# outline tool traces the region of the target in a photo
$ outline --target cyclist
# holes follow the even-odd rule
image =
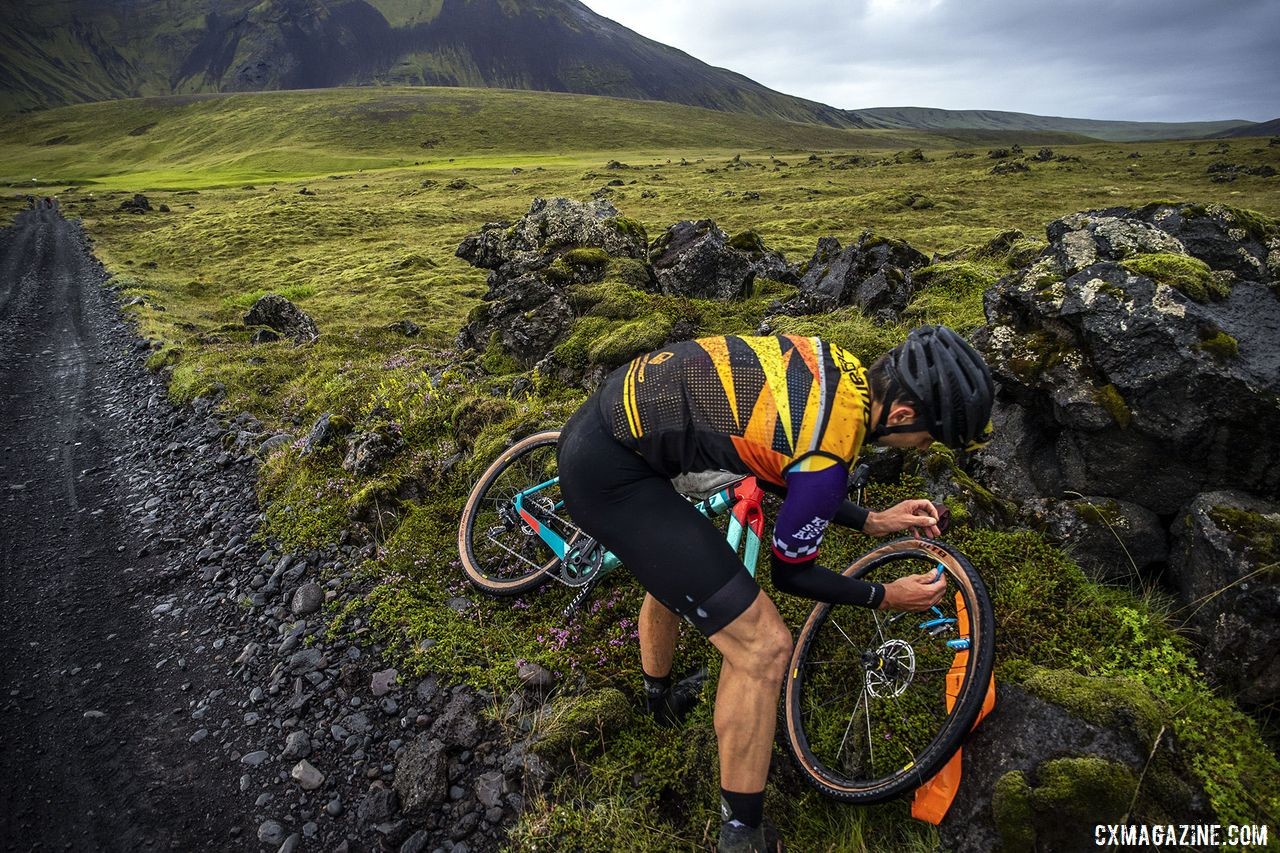
[[[923,610],[941,601],[947,582],[928,573],[901,578],[885,586],[826,571],[815,563],[824,530],[832,520],[876,536],[907,530],[938,536],[936,509],[928,500],[906,500],[884,511],[870,512],[847,500],[847,476],[864,442],[922,450],[936,440],[954,448],[973,448],[989,438],[993,390],[990,372],[981,356],[955,332],[943,326],[923,326],[867,369],[848,351],[817,338],[727,336],[676,343],[640,357],[614,372],[568,421],[557,446],[560,483],[567,510],[584,531],[617,555],[648,591],[638,621],[647,709],[670,718],[686,710],[671,689],[670,669],[681,617],[701,631],[724,656],[713,715],[719,749],[722,818],[719,851],[760,851],[777,849],[776,835],[763,819],[763,801],[782,681],[792,650],[792,637],[771,600],[762,592],[718,530],[673,489],[668,478],[687,472],[721,469],[751,475],[785,495],[775,521],[771,560],[772,580],[779,590],[821,601],[897,610]]]

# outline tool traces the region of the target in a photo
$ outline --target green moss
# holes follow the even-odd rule
[[[1227,361],[1239,357],[1239,344],[1237,339],[1223,331],[1218,330],[1203,337],[1199,343],[1194,348],[1209,354],[1219,361]]]
[[[1002,841],[1001,849],[1006,853],[1033,853],[1035,845],[1034,813],[1031,796],[1031,789],[1022,771],[1010,771],[999,778],[993,788],[991,801],[994,823]]]
[[[1079,518],[1089,524],[1108,527],[1115,527],[1123,521],[1119,506],[1114,500],[1108,500],[1100,503],[1085,501],[1072,503],[1071,507]]]
[[[453,435],[460,445],[468,446],[486,426],[500,421],[512,414],[516,406],[507,399],[489,396],[472,396],[465,397],[455,406],[450,415],[450,424]]]
[[[466,317],[466,324],[480,323],[487,320],[490,314],[492,304],[488,302],[482,302],[473,306],[469,311]]]
[[[642,318],[626,323],[614,329],[589,345],[586,353],[592,363],[610,367],[616,367],[629,361],[633,358],[658,347],[665,342],[671,330],[672,321],[663,314],[652,314]]]
[[[584,755],[604,745],[604,741],[628,722],[631,716],[631,705],[618,689],[606,687],[586,694],[559,697],[554,701],[539,725],[530,749],[540,757],[554,764],[565,763],[572,759],[571,753]]]
[[[1215,280],[1208,265],[1199,259],[1188,256],[1169,253],[1152,253],[1138,256],[1122,261],[1121,265],[1133,273],[1147,277],[1159,284],[1163,284],[1181,291],[1196,302],[1206,303],[1213,299],[1219,299],[1228,295],[1229,289]]]
[[[1020,683],[1030,693],[1098,726],[1126,730],[1136,735],[1148,750],[1153,746],[1168,715],[1167,709],[1141,684],[1122,677],[1107,678],[1086,676],[1071,670],[1032,666]]]
[[[597,267],[607,265],[610,261],[610,256],[603,249],[592,247],[581,247],[569,251],[562,256],[560,260],[571,266],[582,266]]]
[[[1014,374],[1028,384],[1036,384],[1045,373],[1062,363],[1067,353],[1065,346],[1054,334],[1046,330],[1038,330],[1021,339],[1018,346],[1010,357],[1007,366]]]
[[[288,448],[273,454],[263,464],[258,489],[259,498],[266,510],[266,519],[263,532],[279,541],[284,547],[303,550],[318,547],[336,540],[340,531],[348,525],[347,502],[354,491],[356,478],[335,465],[320,464],[301,458],[295,450]]]
[[[567,284],[573,281],[575,276],[573,268],[562,257],[556,259],[542,271],[543,278],[552,283],[563,285]]]
[[[1078,834],[1085,827],[1100,823],[1114,823],[1126,814],[1137,786],[1136,778],[1126,765],[1094,756],[1075,756],[1044,761],[1037,769],[1037,785],[1031,790],[1031,802],[1033,809],[1055,824],[1061,831]]]
[[[1264,515],[1228,505],[1219,505],[1211,508],[1208,513],[1209,518],[1220,528],[1231,534],[1235,539],[1236,546],[1244,549],[1251,560],[1262,565],[1280,564],[1280,514]]]
[[[652,284],[653,276],[649,266],[642,260],[627,258],[612,258],[605,273],[606,279],[620,282],[630,287],[644,290]]]
[[[184,352],[181,347],[168,344],[152,353],[145,362],[145,368],[153,373],[164,368],[177,365],[182,359]]]
[[[1003,853],[1029,853],[1034,850],[1063,850],[1080,849],[1093,843],[1092,827],[1097,824],[1115,823],[1125,816],[1137,784],[1136,778],[1125,765],[1087,754],[1043,761],[1035,771],[1036,784],[1032,787],[1023,771],[1011,771],[1001,776],[993,787],[992,798],[993,819],[1001,837]]]
[[[954,511],[960,509],[959,516],[953,516],[954,524],[970,523],[979,515],[990,523],[1009,524],[1017,517],[1017,506],[1012,502],[1001,498],[979,483],[957,465],[956,451],[936,442],[921,457],[921,464],[932,480],[950,480],[960,488],[960,494],[947,502]]]
[[[521,370],[521,365],[515,357],[506,351],[501,342],[499,333],[495,330],[491,334],[486,348],[479,358],[479,364],[489,375],[507,375]]]
[[[1114,384],[1106,384],[1095,391],[1093,396],[1096,403],[1108,412],[1108,413],[1121,429],[1127,429],[1132,419],[1132,413],[1124,399]]]
[[[986,323],[982,305],[983,294],[999,277],[995,269],[986,265],[970,261],[956,260],[935,263],[913,273],[915,291],[906,313],[914,322],[943,324],[966,333]]]
[[[366,482],[355,491],[347,502],[346,513],[349,519],[369,521],[379,524],[383,523],[384,514],[388,514],[393,518],[399,514],[402,508],[402,502],[397,496],[397,492],[401,485],[401,477],[396,471]]]
[[[609,221],[625,236],[631,240],[634,244],[642,248],[648,245],[648,239],[646,230],[643,225],[636,220],[625,216],[618,216]]]
[[[579,285],[570,288],[567,293],[570,303],[574,310],[589,316],[613,319],[632,319],[652,310],[653,298],[640,291],[610,282],[604,282],[599,284]]]
[[[766,252],[767,248],[759,234],[752,228],[732,236],[727,244],[732,248],[750,254],[762,254]]]
[[[1264,242],[1271,237],[1280,235],[1280,221],[1261,212],[1249,209],[1233,207],[1225,204],[1210,205],[1208,212],[1212,213],[1217,212],[1222,214],[1227,221],[1244,230],[1253,239]]]
[[[554,359],[564,366],[577,370],[585,369],[589,363],[588,349],[591,343],[606,332],[612,326],[607,319],[600,317],[584,317],[575,322],[570,335],[553,350]]]

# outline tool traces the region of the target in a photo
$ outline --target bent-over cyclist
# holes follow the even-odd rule
[[[848,474],[865,441],[891,447],[924,449],[936,440],[954,448],[973,448],[989,438],[993,388],[990,372],[981,356],[955,332],[943,326],[922,326],[867,369],[848,351],[817,338],[725,336],[676,343],[640,357],[614,372],[566,424],[558,445],[558,469],[566,510],[581,528],[620,558],[647,590],[638,625],[647,707],[661,718],[678,718],[687,708],[671,685],[671,665],[681,617],[696,627],[724,656],[713,713],[719,749],[722,822],[718,843],[721,853],[780,849],[776,834],[763,817],[764,792],[773,744],[778,699],[793,640],[777,609],[715,527],[671,487],[670,478],[683,473],[719,469],[756,476],[763,486],[784,495],[775,523],[770,561],[775,588],[819,601],[907,611],[927,609],[941,601],[947,582],[931,573],[912,575],[881,586],[819,567],[816,561],[823,533],[831,521],[877,536],[908,530],[938,536],[936,509],[928,500],[906,500],[882,512],[868,511],[847,499]]]

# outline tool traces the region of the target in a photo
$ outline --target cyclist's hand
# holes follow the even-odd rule
[[[921,611],[937,604],[942,600],[947,586],[945,574],[930,571],[922,574],[904,576],[885,586],[885,595],[878,609],[909,611]]]
[[[937,510],[934,504],[924,499],[908,499],[886,510],[870,512],[862,531],[873,536],[883,536],[896,533],[910,532],[918,536],[936,537],[941,535]]]

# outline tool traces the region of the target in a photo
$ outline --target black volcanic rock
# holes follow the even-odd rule
[[[656,239],[650,251],[650,258],[662,292],[669,295],[726,300],[744,297],[749,294],[756,274],[749,255],[732,247],[727,234],[710,220],[676,222]]]
[[[780,307],[780,312],[793,315],[825,312],[844,305],[855,305],[865,313],[882,321],[893,321],[905,308],[913,291],[913,272],[929,264],[926,256],[903,241],[875,236],[869,231],[863,233],[856,243],[842,249],[835,237],[820,237],[815,253],[805,267],[799,282],[800,294]]]
[[[640,224],[626,218],[606,199],[583,203],[560,197],[534,200],[528,212],[515,223],[487,223],[481,231],[465,237],[455,254],[474,266],[490,270],[484,304],[477,306],[456,339],[458,348],[486,351],[497,358],[502,353],[529,367],[540,359],[567,333],[575,317],[564,292],[565,283],[599,281],[613,257],[634,261],[645,257],[648,237]]]
[[[319,336],[315,321],[286,298],[277,294],[269,293],[259,298],[245,315],[244,322],[246,326],[265,326],[279,333],[293,337],[296,342],[313,341]]]
[[[1050,245],[1036,262],[986,291],[987,326],[978,338],[1003,392],[996,411],[997,439],[982,456],[985,477],[1016,501],[1071,492],[1132,502],[1163,516],[1180,511],[1199,492],[1230,488],[1269,498],[1280,492],[1280,342],[1280,295],[1274,285],[1273,268],[1259,257],[1280,257],[1280,228],[1264,218],[1226,209],[1215,212],[1199,206],[1163,206],[1135,211],[1112,209],[1071,215],[1048,226]]]

